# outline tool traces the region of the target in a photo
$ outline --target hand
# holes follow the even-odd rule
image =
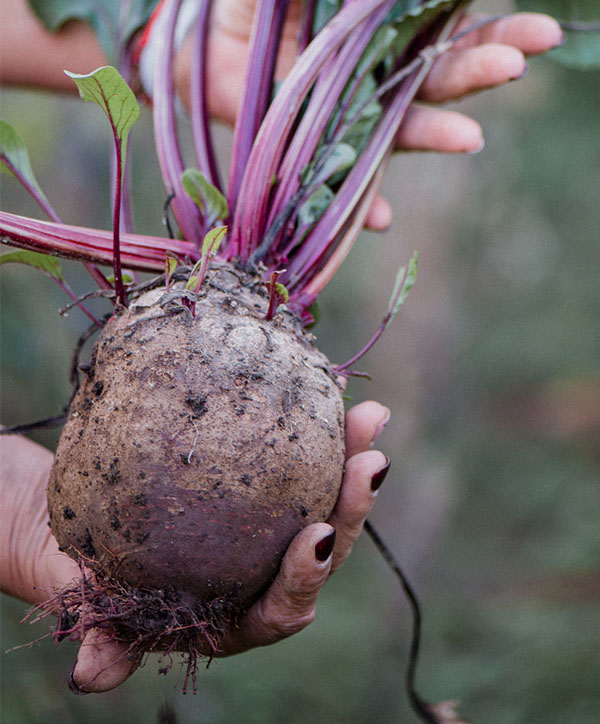
[[[411,107],[399,132],[397,146],[399,150],[435,151],[448,153],[475,152],[483,148],[483,134],[479,124],[464,114],[423,105],[452,101],[485,88],[491,88],[522,77],[527,71],[526,55],[540,54],[562,43],[564,35],[557,22],[548,16],[530,13],[521,13],[508,16],[485,25],[461,38],[454,47],[436,61],[420,91],[418,103]],[[257,0],[218,0],[214,7],[209,48],[209,103],[214,116],[233,125],[242,94],[252,17]],[[286,21],[277,69],[278,78],[284,77],[294,62],[297,49],[296,39],[300,13],[300,0],[293,0]],[[367,218],[367,226],[376,230],[386,229],[391,222],[392,209],[382,197],[376,197]],[[191,43],[189,39],[182,47],[177,59],[176,76],[178,89],[185,101],[188,93]],[[483,19],[482,15],[465,15],[456,31],[461,31]]]
[[[330,574],[344,562],[362,529],[365,518],[377,495],[376,487],[381,483],[389,465],[387,457],[369,447],[388,421],[389,410],[375,402],[365,402],[351,409],[346,416],[346,468],[339,499],[328,522],[307,526],[293,540],[283,560],[279,574],[266,592],[239,620],[237,626],[227,633],[221,644],[218,656],[229,656],[254,647],[272,644],[301,630],[313,620],[318,593]],[[8,505],[2,510],[4,519],[2,549],[6,554],[2,561],[2,589],[31,603],[41,603],[80,576],[77,563],[60,551],[46,524],[47,517],[45,487],[52,460],[52,454],[25,438],[2,437],[4,467],[2,484],[12,488],[5,497],[9,502],[19,490],[25,492],[14,508]],[[119,685],[133,673],[139,663],[130,661],[119,644],[108,640],[108,634],[93,629],[84,637],[71,678],[72,689],[79,693],[107,691]]]

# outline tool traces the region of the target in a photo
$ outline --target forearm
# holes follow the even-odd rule
[[[58,546],[47,524],[46,486],[53,456],[48,450],[20,436],[0,436],[0,487],[2,502],[0,510],[0,586],[2,591],[31,603],[41,602],[52,596],[54,587],[72,576],[74,563],[58,550]]]
[[[31,86],[53,90],[76,91],[76,87],[63,71],[67,69],[80,73],[86,73],[106,63],[106,58],[91,28],[83,22],[75,21],[67,23],[58,33],[52,33],[46,30],[32,11],[25,0],[0,0],[0,81],[4,84]]]

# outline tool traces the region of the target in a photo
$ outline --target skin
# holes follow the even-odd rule
[[[308,526],[293,541],[283,561],[279,575],[263,597],[252,606],[223,642],[221,656],[236,654],[253,647],[270,644],[299,631],[314,619],[317,595],[330,574],[347,558],[377,494],[371,491],[371,480],[388,462],[382,453],[369,449],[389,417],[389,410],[376,402],[365,402],[348,411],[346,425],[347,462],[340,498],[329,521]],[[459,112],[431,107],[522,77],[527,71],[526,55],[540,54],[563,43],[563,35],[556,21],[540,14],[519,14],[502,18],[465,36],[451,50],[437,60],[421,90],[418,103],[411,108],[398,134],[397,149],[471,154],[483,148],[483,132],[477,122]],[[0,532],[0,569],[2,590],[31,603],[44,601],[79,574],[75,562],[60,552],[48,528],[45,490],[53,454],[22,437],[1,437],[3,505]],[[84,74],[107,62],[90,28],[78,22],[68,23],[56,36],[46,32],[29,10],[24,0],[0,0],[0,79],[3,83],[74,92],[74,85],[62,72],[65,67]],[[216,0],[209,54],[209,99],[212,116],[233,123],[241,95],[254,0]],[[91,631],[82,643],[71,679],[81,693],[106,691],[120,685],[138,666],[123,656],[122,649],[100,632]],[[295,57],[299,2],[292,2],[278,65],[278,75],[284,75]],[[383,230],[391,223],[391,209],[384,199],[377,197],[366,221],[372,229]],[[177,59],[176,82],[181,96],[186,100],[190,45],[184,42]],[[315,545],[336,529],[336,544],[330,557],[322,563],[315,557]],[[467,27],[481,18],[466,15],[460,27]]]

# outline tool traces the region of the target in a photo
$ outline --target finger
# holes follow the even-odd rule
[[[346,429],[345,433],[346,451],[346,459],[350,458],[356,454],[370,449],[371,445],[384,429],[390,417],[390,410],[377,402],[367,401],[352,407],[346,414]]]
[[[137,659],[132,660],[127,649],[110,638],[110,634],[93,628],[85,636],[80,646],[76,663],[71,674],[69,683],[71,690],[78,694],[97,693],[108,691],[120,685],[134,672],[138,664]]]
[[[238,620],[237,629],[223,640],[220,654],[228,655],[258,646],[268,645],[300,631],[314,620],[317,596],[328,577],[332,561],[331,550],[335,541],[335,529],[326,523],[317,523],[305,527],[292,541],[282,561],[279,573],[264,595]]]
[[[476,121],[458,112],[412,105],[408,110],[399,130],[396,143],[398,149],[408,150],[433,151],[447,153],[475,153],[483,148],[484,141],[481,127]]]
[[[374,231],[386,231],[390,226],[392,221],[393,213],[391,205],[381,196],[376,196],[370,207],[365,220],[365,227]]]
[[[527,69],[527,63],[521,50],[511,46],[499,44],[487,44],[476,47],[449,51],[438,58],[420,89],[419,96],[422,100],[438,103],[457,99],[481,89],[493,87],[522,77]]]
[[[353,456],[347,460],[342,488],[334,510],[328,521],[337,531],[336,542],[331,570],[335,570],[343,563],[350,553],[352,546],[362,531],[364,521],[374,502],[379,488],[389,469],[390,460],[379,451],[366,451]]]
[[[517,13],[496,20],[480,27],[464,35],[456,44],[455,48],[464,48],[489,43],[497,43],[514,46],[527,55],[540,54],[560,45],[564,42],[564,34],[558,22],[549,16],[536,13]],[[466,15],[459,24],[456,32],[462,32],[485,18],[485,15]]]

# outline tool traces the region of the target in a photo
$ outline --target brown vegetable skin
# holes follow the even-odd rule
[[[306,524],[327,519],[336,501],[343,473],[343,400],[329,362],[314,346],[313,339],[293,314],[281,310],[271,323],[264,320],[269,298],[262,284],[217,262],[192,315],[174,304],[145,306],[164,295],[165,289],[153,291],[130,310],[109,321],[96,343],[92,368],[76,396],[58,446],[48,492],[52,530],[66,553],[93,561],[106,573],[133,586],[173,590],[191,605],[224,596],[243,609],[269,584],[291,539]]]

